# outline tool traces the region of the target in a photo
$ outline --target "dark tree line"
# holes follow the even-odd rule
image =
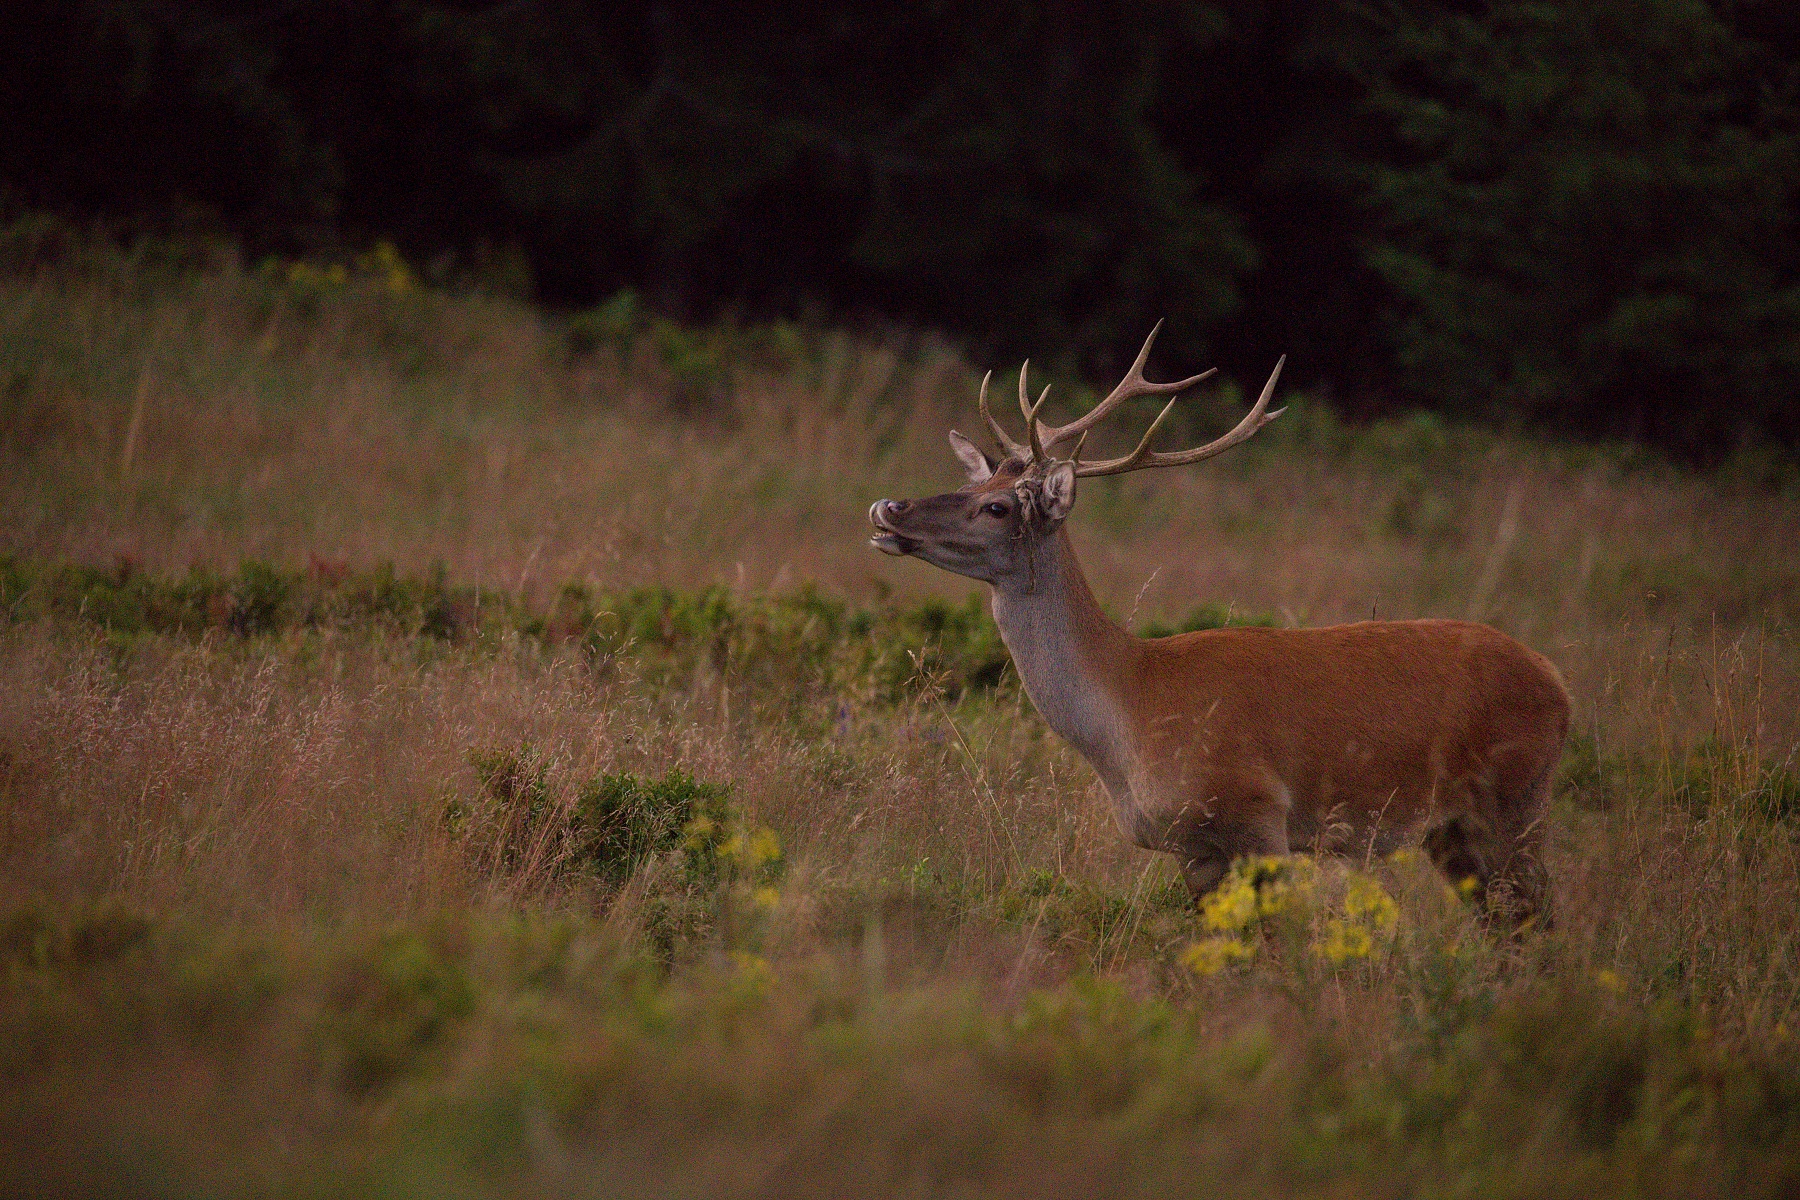
[[[1422,406],[1458,416],[1652,440],[1690,458],[1715,457],[1742,443],[1800,445],[1800,243],[1794,222],[1800,187],[1800,13],[1782,0],[1327,0],[1076,3],[601,4],[576,0],[446,3],[417,0],[14,0],[0,8],[0,204],[116,220],[167,223],[200,212],[257,251],[327,249],[389,235],[416,261],[468,261],[495,246],[522,252],[545,301],[581,306],[629,285],[673,315],[702,318],[716,311],[898,317],[946,327],[989,355],[1031,355],[1100,376],[1121,366],[1154,318],[1168,314],[1170,359],[1212,358],[1248,377],[1285,349],[1295,382],[1324,385],[1352,413]]]

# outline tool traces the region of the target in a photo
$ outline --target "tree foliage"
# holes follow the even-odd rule
[[[18,52],[0,66],[9,130],[0,143],[0,204],[140,223],[221,225],[253,251],[328,252],[389,237],[440,279],[487,275],[522,259],[544,300],[582,307],[630,286],[671,316],[699,318],[723,308],[844,318],[879,315],[945,326],[989,356],[1030,354],[1099,376],[1118,369],[1156,316],[1171,316],[1167,353],[1260,375],[1276,350],[1290,350],[1295,382],[1324,385],[1350,410],[1411,406],[1583,432],[1637,435],[1699,458],[1748,438],[1800,442],[1790,404],[1800,347],[1794,203],[1800,180],[1791,78],[1800,53],[1800,20],[1772,0],[1271,0],[1125,0],[1100,7],[1038,2],[765,6],[659,1],[633,8],[564,0],[277,0],[21,0],[0,10],[0,32]]]
[[[1384,36],[1359,38],[1343,57],[1393,131],[1399,153],[1366,164],[1367,202],[1376,222],[1365,236],[1367,259],[1386,285],[1396,381],[1416,397],[1477,415],[1522,417],[1634,433],[1673,444],[1720,444],[1746,423],[1794,437],[1788,399],[1800,381],[1800,273],[1796,272],[1794,206],[1800,191],[1800,154],[1786,97],[1773,90],[1777,67],[1700,0],[1597,0],[1569,6],[1509,0],[1471,10],[1451,5],[1381,5],[1369,23]]]

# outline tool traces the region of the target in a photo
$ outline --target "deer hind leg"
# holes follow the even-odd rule
[[[1550,879],[1543,857],[1543,829],[1551,798],[1554,770],[1554,760],[1532,780],[1512,831],[1500,841],[1491,885],[1492,905],[1496,913],[1518,928],[1530,925],[1540,929],[1549,928],[1552,920]]]
[[[1549,881],[1541,856],[1541,825],[1535,821],[1517,834],[1496,833],[1469,813],[1450,813],[1425,831],[1422,846],[1441,872],[1478,908],[1484,918],[1518,931],[1529,924],[1541,928],[1549,926]]]
[[[1490,885],[1489,910],[1516,929],[1528,926],[1545,930],[1552,925],[1550,880],[1542,856],[1541,826],[1535,823],[1522,833],[1510,839],[1505,847],[1506,856],[1497,867]]]
[[[1426,829],[1422,841],[1425,852],[1451,883],[1479,906],[1485,906],[1487,888],[1493,873],[1489,865],[1486,844],[1491,840],[1485,828],[1472,815],[1456,812],[1447,815]]]

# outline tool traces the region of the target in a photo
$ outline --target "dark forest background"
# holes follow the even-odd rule
[[[630,287],[663,314],[699,321],[721,314],[922,322],[964,339],[981,361],[1030,356],[1099,379],[1122,368],[1155,318],[1170,317],[1160,362],[1213,362],[1255,379],[1285,350],[1292,383],[1319,388],[1353,417],[1424,407],[1459,418],[1650,442],[1693,462],[1800,447],[1800,246],[1795,219],[1800,193],[1800,6],[1788,2],[1300,0],[1282,3],[837,3],[829,5],[285,0],[270,3],[10,0],[0,8],[0,208],[13,215],[45,209],[121,231],[226,233],[252,254],[328,254],[389,237],[431,277],[450,279],[516,262],[542,302],[577,309]]]

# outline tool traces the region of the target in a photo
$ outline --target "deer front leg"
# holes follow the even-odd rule
[[[1207,820],[1186,830],[1176,854],[1184,880],[1196,905],[1218,887],[1233,861],[1241,857],[1257,855],[1281,856],[1288,853],[1285,818],[1274,812],[1268,819],[1248,821]]]
[[[1178,855],[1178,860],[1183,878],[1196,905],[1208,894],[1217,888],[1229,866],[1229,860],[1209,852],[1204,857],[1196,856]]]

